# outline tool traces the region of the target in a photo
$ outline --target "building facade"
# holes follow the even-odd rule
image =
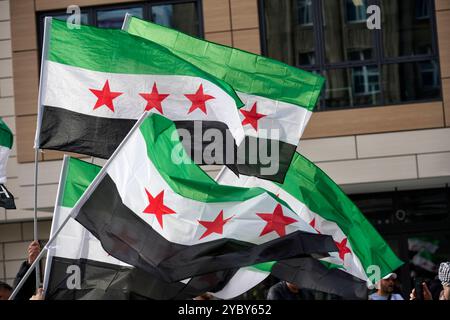
[[[353,199],[406,263],[400,270],[403,289],[409,291],[411,274],[432,276],[436,261],[450,257],[450,0],[152,0],[148,1],[122,0],[0,0],[0,115],[15,133],[15,142],[9,163],[7,186],[15,196],[18,209],[13,211],[0,210],[0,280],[11,283],[26,254],[26,248],[33,236],[34,176],[34,154],[33,143],[36,124],[37,102],[43,17],[49,15],[61,18],[67,17],[66,8],[73,3],[81,6],[81,23],[120,28],[125,12],[216,42],[274,58],[304,69],[323,74],[326,78],[326,88],[298,148],[301,153],[313,161],[333,178]],[[62,157],[62,153],[46,150],[40,153],[38,199],[39,230],[42,241],[48,238]],[[367,10],[372,4],[380,8],[381,30],[367,28]],[[209,168],[211,175],[217,174],[217,168]]]

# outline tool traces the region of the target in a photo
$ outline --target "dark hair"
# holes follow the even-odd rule
[[[0,290],[5,290],[12,291],[13,289],[10,285],[4,282],[0,281]]]

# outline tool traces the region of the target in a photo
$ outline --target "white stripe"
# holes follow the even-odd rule
[[[5,184],[7,181],[7,166],[11,149],[4,146],[0,146],[0,182],[1,184]]]
[[[75,220],[71,218],[58,236],[56,240],[50,245],[49,252],[51,256],[77,260],[80,259],[85,259],[126,267],[133,267],[109,255],[102,247],[100,241],[96,238],[85,228]],[[62,207],[58,207],[55,211],[54,217],[55,223],[52,227],[52,232],[56,231],[60,225],[70,213],[72,208]]]
[[[235,102],[227,93],[214,84],[205,79],[189,76],[165,75],[145,75],[108,73],[93,71],[77,67],[65,65],[50,61],[46,61],[48,74],[46,88],[42,100],[44,105],[62,108],[75,112],[98,117],[128,119],[138,119],[145,109],[147,101],[138,94],[143,93],[151,93],[155,81],[159,94],[171,94],[162,103],[163,115],[172,120],[202,120],[219,121],[227,124],[237,143],[242,141],[244,133],[238,113]],[[94,110],[97,98],[89,89],[101,90],[108,79],[111,92],[123,92],[113,100],[114,112],[104,105]],[[188,114],[192,103],[184,94],[195,94],[201,84],[203,85],[203,92],[216,98],[206,101],[207,115],[198,109]],[[159,113],[155,108],[150,111]]]
[[[324,219],[319,215],[311,210],[304,204],[272,182],[254,177],[241,175],[238,178],[233,172],[226,168],[224,168],[219,174],[216,180],[221,184],[226,185],[244,187],[253,187],[257,186],[279,195],[279,198],[285,201],[298,215],[302,220],[309,224],[315,217],[316,220],[315,229],[319,231],[320,233],[332,236],[335,242],[341,242],[346,236],[345,234],[336,223]],[[352,252],[351,254],[345,254],[343,264],[345,271],[365,281],[369,281],[359,258],[354,253],[352,249],[350,241],[347,242],[347,246]],[[330,253],[331,257],[326,259],[326,261],[338,264],[342,264],[342,260],[339,258],[337,253]],[[336,259],[329,259],[334,257]]]
[[[166,239],[172,242],[187,245],[192,245],[222,238],[235,239],[252,243],[260,244],[280,237],[276,232],[271,232],[261,237],[259,236],[267,223],[255,213],[272,213],[277,203],[267,192],[243,202],[206,203],[182,197],[171,189],[148,157],[146,143],[138,129],[117,154],[108,167],[107,172],[113,180],[124,204]],[[154,214],[147,214],[143,211],[149,204],[145,190],[146,188],[154,198],[164,189],[164,204],[177,213],[163,215],[163,229],[159,224]],[[224,220],[232,216],[234,217],[223,226],[223,234],[214,233],[200,240],[206,229],[197,220],[213,221],[222,209],[224,213]],[[302,220],[293,212],[282,205],[284,216],[289,216],[299,221],[286,226],[286,234],[301,230],[316,233],[314,229]],[[161,152],[172,152],[169,150],[161,150]]]
[[[233,277],[229,281],[221,291],[211,293],[216,297],[220,299],[230,299],[234,298],[243,294],[254,287],[267,278],[271,273],[263,271],[257,269],[253,267],[244,267],[239,269]]]
[[[258,131],[248,124],[244,125],[245,134],[249,136],[264,138],[273,138],[296,146],[298,143],[310,118],[312,113],[306,109],[296,105],[259,96],[238,92],[238,96],[246,105],[240,109],[250,111],[256,102],[256,112],[265,115],[265,116],[258,120]],[[240,111],[239,114],[242,122],[246,117]]]

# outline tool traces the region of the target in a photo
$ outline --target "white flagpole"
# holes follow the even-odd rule
[[[21,280],[14,290],[9,299],[9,300],[13,300],[17,293],[21,288],[32,272],[36,267],[40,260],[66,224],[70,219],[76,215],[92,193],[94,192],[98,185],[106,174],[106,170],[111,162],[116,156],[117,154],[135,131],[139,128],[140,125],[150,113],[146,110],[141,116],[136,123],[111,156],[107,161],[96,177],[91,183],[77,202],[70,212],[70,213],[55,232],[50,238],[47,243]]]
[[[43,94],[44,90],[43,89],[46,85],[46,60],[48,53],[48,47],[49,37],[51,26],[51,18],[45,17],[43,47],[41,61],[40,80],[38,102],[38,110],[37,123],[34,147],[35,151],[35,159],[34,192],[34,229],[33,227],[34,235],[34,241],[37,242],[39,241],[38,230],[38,217],[37,213],[38,201],[38,185],[39,149],[40,144],[39,141],[39,137],[41,125],[42,118],[42,114],[41,110],[42,106]],[[36,291],[40,286],[41,282],[40,271],[40,264],[36,264]]]

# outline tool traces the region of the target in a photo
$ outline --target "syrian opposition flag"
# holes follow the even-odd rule
[[[189,158],[178,140],[174,140],[176,129],[172,121],[160,115],[152,114],[137,124],[109,160],[73,208],[72,216],[95,236],[110,255],[139,269],[152,274],[169,283],[208,274],[271,261],[316,256],[325,256],[337,249],[331,237],[317,234],[315,230],[301,219],[284,203],[277,200],[275,195],[258,188],[241,188],[219,185]],[[172,150],[179,150],[180,163],[173,161]]]
[[[124,22],[123,29],[129,33],[155,42],[167,48],[180,57],[190,62],[201,69],[230,84],[245,104],[239,111],[240,119],[245,131],[246,139],[238,148],[237,168],[239,173],[279,182],[283,181],[302,134],[308,122],[319,97],[324,83],[324,78],[318,75],[310,73],[269,58],[192,37],[172,29],[149,22],[127,15]],[[266,152],[278,162],[275,171],[264,156]]]
[[[154,275],[143,271],[114,258],[103,249],[99,240],[74,219],[70,219],[48,250],[44,283],[46,299],[97,299],[189,299],[209,291],[223,299],[231,299],[242,294],[267,277],[268,270],[281,278],[292,279],[291,282],[300,282],[303,287],[329,292],[333,292],[336,287],[344,288],[350,298],[356,283],[333,270],[329,270],[312,257],[304,257],[275,263],[264,263],[248,267],[223,270],[190,278],[177,282],[164,282]],[[75,158],[64,157],[50,237],[53,235],[68,215],[75,204],[102,168]]]
[[[70,219],[58,235],[55,241],[49,246],[44,277],[45,296],[47,300],[106,300],[155,299],[189,299],[211,290],[222,290],[237,270],[227,270],[170,283],[163,281],[151,274],[136,268],[113,257],[104,250],[99,240],[92,235],[89,231],[74,219]],[[52,237],[67,217],[75,204],[102,168],[75,158],[64,157],[50,235]]]
[[[340,266],[334,262],[328,265],[359,279],[363,280],[370,288],[374,283],[374,278],[370,278],[375,268],[379,268],[381,278],[401,266],[402,263],[387,244],[360,211],[338,186],[319,168],[300,154],[296,153],[290,166],[283,184],[279,184],[249,176],[242,176],[238,177],[226,167],[221,171],[216,179],[220,184],[243,187],[253,187],[257,186],[276,194],[280,199],[284,201],[297,213],[297,217],[306,222],[321,234],[331,235],[338,248],[338,257],[341,261]],[[267,268],[267,275],[273,270]],[[246,290],[245,287],[235,289]]]
[[[5,185],[7,181],[7,166],[11,150],[13,143],[13,135],[10,129],[4,122],[0,117],[0,207],[8,209],[16,209],[14,197],[7,189]]]
[[[225,135],[229,133],[238,144],[245,137],[237,109],[242,103],[229,85],[217,79],[175,55],[165,48],[147,40],[130,35],[121,30],[101,29],[82,25],[78,28],[69,28],[65,22],[46,17],[43,52],[40,93],[40,105],[35,146],[42,149],[53,149],[90,155],[102,158],[108,158],[132,127],[140,115],[145,111],[161,114],[175,121],[180,121],[181,128],[192,130],[197,125],[202,129],[215,128]]]

